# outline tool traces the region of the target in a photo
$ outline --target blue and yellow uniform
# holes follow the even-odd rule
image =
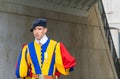
[[[57,72],[64,75],[68,75],[71,68],[72,69],[75,65],[76,63],[74,58],[71,56],[62,43],[58,42],[57,42],[53,40],[48,39],[46,43],[41,46],[35,41],[29,43],[22,48],[20,55],[18,59],[18,62],[16,68],[16,75],[18,78],[22,78],[29,79],[31,77],[32,79],[36,79],[32,77],[32,74],[38,74],[47,75],[51,75],[49,76],[55,75],[56,71]]]

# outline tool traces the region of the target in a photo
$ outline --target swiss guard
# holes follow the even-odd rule
[[[60,75],[61,74],[65,75],[69,75],[69,72],[72,71],[73,71],[73,69],[76,64],[75,58],[71,56],[67,49],[65,47],[62,42],[58,42],[47,37],[46,32],[47,34],[47,20],[44,18],[37,18],[33,23],[31,30],[33,33],[35,40],[27,44],[25,44],[23,45],[19,56],[18,59],[16,66],[16,74],[17,78],[26,79],[58,79]]]

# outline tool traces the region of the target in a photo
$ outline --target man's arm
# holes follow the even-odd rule
[[[58,72],[62,73],[60,74],[68,75],[70,71],[72,71],[74,67],[76,64],[75,58],[71,56],[67,49],[65,47],[62,43],[59,43],[56,48],[56,63],[57,67],[56,65]]]
[[[60,43],[60,47],[62,58],[63,64],[67,72],[68,71],[73,71],[73,69],[76,64],[75,58],[71,55],[62,43]]]
[[[26,58],[27,60],[26,52],[27,54],[27,45],[23,45],[22,49],[19,56],[18,61],[16,65],[16,74],[17,78],[19,78],[26,77],[28,73],[28,66]]]

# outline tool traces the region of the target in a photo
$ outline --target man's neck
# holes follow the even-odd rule
[[[40,40],[36,39],[35,40],[36,42],[42,44],[42,45],[46,43],[48,39],[48,38],[45,34]]]

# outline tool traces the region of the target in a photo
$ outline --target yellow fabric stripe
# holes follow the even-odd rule
[[[55,69],[56,71],[55,67],[56,68],[54,64],[53,76],[54,74],[55,76]]]
[[[31,70],[32,68],[31,72],[35,74],[35,71],[34,66],[31,60]]]
[[[32,69],[31,72],[35,74],[35,69],[34,69],[33,63],[32,63],[31,57],[30,57],[30,54],[29,54],[29,58],[30,58],[31,69]],[[28,52],[29,53],[29,52]]]
[[[31,79],[31,77],[27,77],[24,79]]]
[[[23,46],[25,47],[22,49],[22,55],[20,63],[20,77],[24,77],[27,76],[27,67],[28,69],[25,57],[25,53],[27,48],[27,46]]]
[[[42,74],[44,75],[48,75],[49,70],[51,62],[50,62],[52,59],[54,49],[56,42],[52,40],[50,40],[50,44],[49,42],[47,49],[45,53],[45,55],[48,55],[46,56],[45,57],[42,69]]]
[[[56,64],[56,67],[59,72],[64,75],[68,75],[68,74],[65,70],[64,66],[63,65],[61,54],[60,47],[60,43],[58,43],[56,47],[56,62],[55,60]]]
[[[31,63],[31,61],[30,55],[29,51],[27,53],[27,60],[29,67]],[[28,46],[27,45],[27,50],[28,50]]]
[[[41,60],[41,54],[40,49],[41,51],[40,45],[34,41],[34,44],[36,52],[37,58],[38,58],[39,64],[40,66]],[[32,73],[36,74],[35,71],[34,65],[33,64],[31,59],[30,57],[31,62],[30,60],[31,65]]]
[[[36,52],[37,58],[39,62],[40,68],[41,66],[41,48],[40,44],[36,43],[36,41],[34,41],[34,44]]]
[[[31,79],[31,77],[29,76],[27,77],[25,77],[25,79]],[[23,79],[24,79],[24,78],[20,78]]]

